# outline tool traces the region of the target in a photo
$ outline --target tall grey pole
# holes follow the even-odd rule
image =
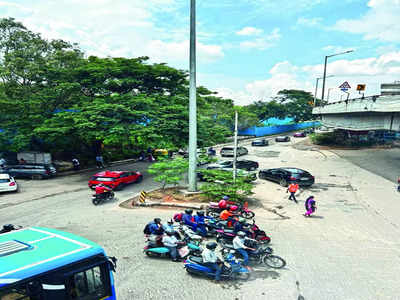
[[[237,137],[238,131],[238,113],[239,112],[235,111],[235,122],[234,139],[234,151],[233,168],[233,178],[234,184],[236,181],[236,174],[237,176],[236,167],[237,153],[238,141]]]
[[[324,100],[325,83],[326,78],[326,74],[327,62],[328,56],[325,56],[324,70],[323,77],[322,95],[321,99]]]
[[[314,97],[313,104],[314,108],[316,105],[316,99],[318,86],[318,82],[320,78],[316,78],[316,84]]]
[[[197,178],[196,174],[197,160],[197,115],[196,92],[196,32],[195,21],[196,23],[195,9],[196,5],[195,0],[191,0],[190,11],[190,78],[189,101],[189,163],[188,176],[189,186],[188,190],[192,192],[197,191]]]

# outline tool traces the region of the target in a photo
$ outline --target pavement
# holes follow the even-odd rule
[[[274,183],[259,179],[255,182],[254,195],[260,205],[255,210],[257,224],[271,236],[273,251],[287,261],[287,266],[281,270],[274,270],[261,266],[255,266],[249,282],[227,282],[216,284],[207,279],[187,275],[181,263],[173,263],[166,259],[151,259],[145,256],[142,251],[144,245],[143,232],[144,225],[153,218],[160,217],[164,220],[171,218],[176,209],[139,208],[123,209],[117,205],[143,189],[148,190],[158,187],[145,172],[143,183],[130,186],[116,193],[118,201],[106,203],[95,207],[91,204],[90,197],[91,192],[86,186],[89,174],[82,174],[47,180],[22,182],[22,193],[0,195],[0,224],[11,223],[27,226],[45,226],[78,234],[102,245],[108,254],[119,258],[118,267],[115,275],[118,299],[289,299],[342,299],[398,299],[398,279],[400,244],[398,239],[400,231],[400,206],[399,195],[393,182],[359,167],[329,151],[312,151],[308,149],[294,149],[294,143],[305,139],[297,139],[287,143],[272,144],[266,147],[249,147],[249,154],[240,158],[257,160],[262,168],[289,166],[302,168],[311,172],[316,178],[316,184],[310,189],[300,190],[297,204],[287,199],[286,189]],[[318,208],[314,217],[304,218],[304,201],[311,193],[315,196]],[[149,163],[139,163],[117,167],[144,171]],[[48,193],[64,191],[53,196]]]

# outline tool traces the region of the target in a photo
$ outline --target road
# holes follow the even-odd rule
[[[335,153],[339,155],[339,156],[348,160],[354,164],[360,167],[383,177],[388,180],[396,182],[400,175],[400,148],[393,148],[391,149],[368,149],[346,150],[331,150]]]
[[[160,217],[164,220],[169,219],[175,211],[171,209],[155,209],[147,208],[125,209],[119,207],[116,202],[94,207],[89,200],[91,192],[85,187],[90,173],[41,181],[23,181],[21,193],[1,195],[0,200],[0,224],[11,223],[27,226],[45,226],[67,231],[83,236],[104,246],[108,254],[119,258],[116,279],[118,299],[292,299],[398,299],[398,279],[400,244],[398,240],[400,224],[400,202],[394,184],[347,161],[328,151],[303,151],[292,148],[292,143],[274,144],[267,147],[249,147],[250,153],[242,158],[257,160],[262,168],[286,166],[296,166],[310,171],[316,178],[316,183],[311,190],[301,190],[298,204],[288,201],[285,189],[274,183],[259,180],[255,182],[254,196],[259,202],[259,208],[255,209],[257,224],[271,235],[274,252],[287,260],[287,268],[277,271],[257,266],[249,282],[228,282],[216,284],[206,279],[190,276],[185,272],[181,263],[173,263],[167,260],[147,258],[142,251],[144,244],[142,229],[146,223],[155,217]],[[146,173],[143,182],[138,185],[132,185],[117,193],[120,202],[144,189],[148,190],[157,186]],[[310,193],[316,197],[318,209],[315,217],[305,219],[302,202]],[[145,170],[147,163],[124,166],[124,169]],[[270,211],[275,210],[279,215]]]

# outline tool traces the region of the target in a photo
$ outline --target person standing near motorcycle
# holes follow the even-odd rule
[[[215,281],[218,282],[220,281],[220,275],[222,270],[221,268],[218,264],[218,258],[215,252],[216,246],[217,248],[217,243],[213,242],[208,242],[206,245],[206,249],[202,250],[202,255],[203,263],[208,267],[215,271]]]
[[[195,233],[197,230],[198,225],[195,222],[194,218],[192,214],[193,214],[193,210],[191,209],[187,209],[186,208],[185,213],[182,217],[182,219],[185,225],[188,225]]]
[[[299,185],[297,183],[293,182],[288,186],[287,192],[290,192],[289,200],[293,200],[294,202],[298,203],[297,198],[296,200],[295,194],[299,189]]]
[[[169,251],[172,261],[177,262],[179,262],[177,248],[179,242],[175,236],[175,232],[172,230],[168,230],[167,229],[166,234],[162,239],[162,242],[165,247],[169,249]]]
[[[245,232],[240,231],[236,234],[238,235],[233,239],[233,248],[242,255],[244,260],[243,265],[246,266],[248,265],[248,260],[249,260],[247,251],[245,250],[255,251],[256,249],[245,246],[245,242],[246,236]]]

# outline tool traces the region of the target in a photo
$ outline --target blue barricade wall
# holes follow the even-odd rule
[[[320,122],[316,121],[317,122],[306,122],[293,124],[283,125],[270,126],[262,127],[254,127],[248,128],[244,130],[241,130],[237,133],[240,135],[246,135],[257,136],[257,137],[276,134],[307,128],[315,126],[321,126]]]

